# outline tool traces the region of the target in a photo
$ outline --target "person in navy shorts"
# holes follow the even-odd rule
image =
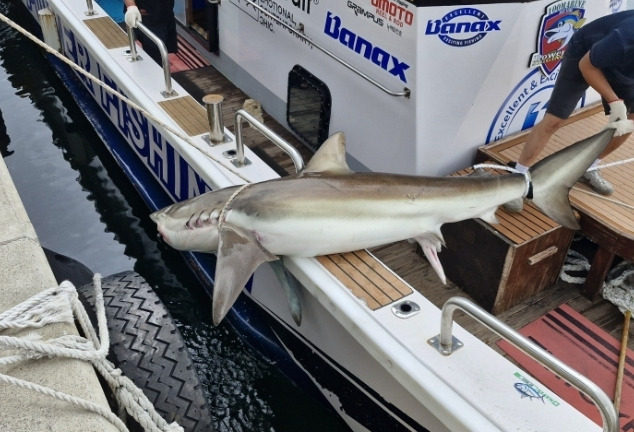
[[[586,91],[590,87],[597,91],[602,98],[605,111],[610,123],[621,120],[634,119],[634,114],[629,114],[634,106],[634,9],[599,18],[583,26],[573,35],[565,52],[557,79],[544,118],[530,131],[516,166],[517,171],[524,172],[534,163],[552,135],[562,126]],[[587,182],[597,192],[604,195],[613,194],[613,186],[604,179],[597,169],[586,172],[581,180]],[[631,129],[623,134],[614,138],[590,168],[597,166],[601,160],[625,142],[630,135]],[[521,211],[524,203],[519,199],[506,204],[505,209],[512,211]]]

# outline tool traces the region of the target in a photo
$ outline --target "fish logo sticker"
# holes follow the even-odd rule
[[[550,75],[556,70],[560,63],[570,40],[573,35],[585,22],[585,0],[572,1],[567,0],[554,3],[546,7],[546,12],[542,19],[538,35],[537,48],[537,52],[532,54],[530,61],[530,68],[539,67],[546,76]]]
[[[544,404],[544,394],[540,394],[538,390],[530,384],[524,383],[519,383],[519,382],[514,385],[515,388],[521,396],[521,398],[528,398],[532,401],[534,399],[540,399]]]

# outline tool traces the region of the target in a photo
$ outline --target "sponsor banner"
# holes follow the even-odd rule
[[[538,0],[530,2],[474,5],[466,7],[450,6],[417,9],[418,29],[418,85],[414,97],[417,103],[418,145],[417,173],[444,175],[471,165],[477,147],[533,126],[543,119],[560,68],[561,60],[571,36],[586,23],[611,12],[607,2],[594,2],[586,0]],[[591,90],[578,102],[578,107],[599,100],[597,93]]]
[[[268,32],[272,33],[283,32],[292,34],[278,22],[256,8],[253,4],[256,4],[278,19],[286,25],[300,32],[301,32],[303,23],[306,19],[306,15],[310,15],[312,10],[318,7],[319,0],[257,0],[253,1],[245,0],[231,0],[229,1],[249,16]]]
[[[533,127],[542,119],[546,111],[552,90],[557,77],[557,71],[548,75],[542,74],[538,67],[529,72],[509,94],[495,116],[487,135],[485,143],[497,141],[512,133]],[[578,108],[585,105],[585,96],[576,107]]]
[[[331,6],[325,11],[321,32],[325,37],[325,45],[339,56],[355,65],[361,71],[374,77],[394,77],[406,84],[411,84],[414,78],[415,52],[416,9],[403,0],[349,0]]]

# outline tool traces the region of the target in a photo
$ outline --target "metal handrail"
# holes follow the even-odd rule
[[[93,3],[92,0],[86,0],[87,8],[88,9],[84,12],[86,16],[92,16],[97,15],[97,13],[94,9]]]
[[[151,40],[156,44],[161,56],[163,73],[164,73],[165,89],[161,93],[165,98],[175,96],[178,94],[173,90],[169,62],[168,52],[164,42],[149,30],[146,26],[139,22],[137,22],[137,28]],[[136,49],[136,39],[135,34],[132,28],[126,25],[129,43],[130,61],[137,61],[139,58]]]
[[[334,54],[325,48],[312,41],[306,36],[281,20],[257,4],[250,0],[247,0],[252,6],[279,24],[304,41],[308,43],[358,75],[384,92],[392,96],[409,98],[411,94],[411,90],[406,87],[400,93],[389,89],[367,75]]]
[[[242,135],[242,122],[246,121],[257,130],[259,131],[272,142],[291,157],[295,166],[297,172],[301,171],[304,166],[303,158],[297,149],[285,141],[278,135],[246,111],[242,109],[236,112],[234,116],[234,125],[236,141],[236,161],[235,165],[240,167],[246,165],[244,153],[244,145]]]
[[[442,309],[440,335],[429,340],[430,344],[434,345],[434,340],[439,341],[437,348],[444,355],[450,355],[456,345],[455,337],[452,336],[453,315],[456,309],[460,309],[548,369],[591,398],[601,414],[603,422],[603,431],[610,432],[617,432],[620,428],[617,412],[611,400],[597,385],[581,374],[532,342],[469,300],[463,297],[453,297],[446,301]]]

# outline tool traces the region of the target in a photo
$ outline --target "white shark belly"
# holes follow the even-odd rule
[[[272,254],[278,255],[308,257],[368,248],[401,240],[416,236],[426,231],[425,224],[422,219],[393,220],[367,219],[323,218],[318,220],[292,219],[270,220],[255,219],[244,215],[234,218],[232,214],[232,223],[252,232],[263,247]]]

